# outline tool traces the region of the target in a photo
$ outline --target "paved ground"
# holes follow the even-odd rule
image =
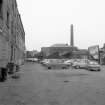
[[[100,72],[92,72],[84,70],[76,70],[72,69],[66,70],[48,70],[44,67],[38,64],[33,63],[29,64],[27,62],[22,68],[19,74],[20,76],[20,78],[16,79],[9,78],[6,82],[2,83],[0,83],[0,105],[105,105],[105,67],[102,67],[102,71]]]

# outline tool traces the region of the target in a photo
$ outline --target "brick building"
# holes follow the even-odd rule
[[[72,51],[76,51],[77,49],[77,47],[71,46],[70,46],[67,44],[55,44],[49,47],[42,47],[41,50],[42,53],[44,58],[47,58],[45,57],[50,58],[60,58],[64,57],[65,59],[65,56],[62,56],[68,53],[70,54]]]
[[[20,15],[18,9],[16,0],[0,0],[0,67],[4,65],[5,67],[9,62],[13,62],[15,64],[19,64],[19,65],[24,61],[25,49],[25,34],[23,26]]]

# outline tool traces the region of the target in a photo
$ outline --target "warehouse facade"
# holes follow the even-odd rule
[[[23,26],[19,12],[17,7],[17,3],[16,0],[0,0],[0,68],[3,67],[5,68],[8,64],[9,63],[11,63],[19,65],[23,63],[25,55],[25,34]]]

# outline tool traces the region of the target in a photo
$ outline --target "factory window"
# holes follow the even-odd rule
[[[9,29],[9,12],[7,10],[7,26]]]
[[[2,18],[2,8],[3,0],[0,0],[0,18]]]

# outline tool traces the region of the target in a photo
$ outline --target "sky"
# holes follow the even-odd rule
[[[74,42],[75,46],[82,49],[86,49],[91,46],[98,45],[101,47],[102,47],[105,42],[105,0],[29,0],[17,0],[18,7],[22,20],[26,36],[26,46],[27,50],[36,50],[40,51],[41,49],[41,47],[47,47],[57,43],[62,43],[66,44],[67,42],[69,45],[70,41],[70,25],[73,24],[74,26]]]

